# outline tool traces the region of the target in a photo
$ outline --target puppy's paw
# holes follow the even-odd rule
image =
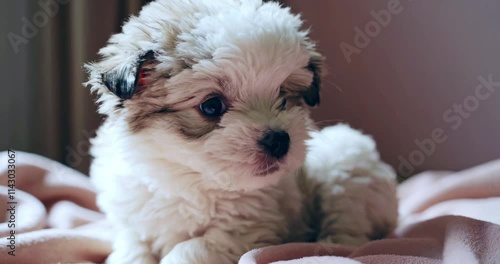
[[[154,255],[147,243],[139,240],[137,234],[131,229],[121,224],[114,224],[117,231],[113,234],[114,238],[113,245],[113,250],[106,260],[106,264],[158,264],[158,260]]]
[[[178,244],[161,260],[160,264],[213,264],[229,264],[235,262],[223,257],[221,253],[209,248],[206,242],[203,238],[195,238]]]

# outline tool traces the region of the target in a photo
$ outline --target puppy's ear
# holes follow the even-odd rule
[[[319,105],[320,101],[320,91],[322,71],[322,67],[323,57],[318,53],[314,52],[308,64],[307,69],[313,73],[313,78],[312,82],[310,86],[307,90],[302,93],[304,100],[308,105],[313,107]]]
[[[106,87],[114,94],[122,99],[128,99],[132,98],[134,94],[141,92],[145,89],[145,85],[144,78],[148,76],[156,64],[155,58],[155,54],[153,51],[149,51],[144,54],[140,55],[134,63],[119,66],[102,74],[101,78]]]

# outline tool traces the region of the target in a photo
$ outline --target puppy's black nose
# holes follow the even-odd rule
[[[259,144],[265,152],[269,155],[278,159],[284,157],[288,153],[290,142],[290,138],[288,133],[284,131],[275,131],[271,130],[266,132],[264,136],[259,142]]]

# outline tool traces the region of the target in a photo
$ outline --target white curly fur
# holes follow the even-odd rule
[[[275,3],[263,3],[259,0],[240,1],[236,0],[158,0],[145,7],[138,17],[132,17],[123,27],[123,32],[113,36],[108,46],[101,50],[102,60],[87,66],[90,73],[89,84],[98,95],[99,112],[108,117],[93,140],[91,178],[98,191],[98,203],[116,230],[113,251],[106,263],[197,263],[236,263],[241,255],[251,249],[290,241],[319,240],[356,245],[391,231],[396,222],[395,175],[391,168],[380,161],[372,139],[344,125],[327,128],[320,132],[310,132],[313,126],[303,102],[288,103],[285,110],[278,110],[281,84],[288,81],[310,85],[314,75],[306,69],[309,61],[317,54],[305,31],[300,30],[302,23],[299,17]],[[217,128],[198,139],[186,139],[173,124],[172,114],[143,116],[148,125],[138,130],[131,129],[131,119],[136,113],[133,108],[141,110],[174,104],[178,119],[196,126],[205,122],[193,109],[209,95],[214,93],[223,94],[231,100],[232,106],[219,122]],[[150,50],[155,50],[157,63],[147,92],[136,95],[119,109],[120,99],[106,88],[101,75],[113,69],[134,64],[137,56]],[[286,130],[291,137],[290,149],[286,157],[279,162],[280,169],[265,176],[256,176],[257,141],[268,128]],[[164,96],[148,98],[147,93],[159,93],[168,91]],[[222,79],[227,85],[223,88],[218,81]],[[143,99],[144,105],[133,105]]]

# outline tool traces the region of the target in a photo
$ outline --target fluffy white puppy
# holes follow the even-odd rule
[[[91,77],[88,83],[98,95],[99,112],[107,117],[93,141],[91,177],[99,192],[98,203],[115,229],[113,251],[107,263],[206,263],[213,264],[236,263],[241,255],[253,248],[294,241],[324,241],[351,244],[360,244],[390,232],[396,223],[395,173],[379,159],[373,140],[343,125],[314,132],[307,107],[319,104],[321,57],[301,27],[301,19],[276,3],[263,3],[259,0],[158,0],[144,7],[139,16],[131,18],[100,52],[103,60],[87,65]]]

